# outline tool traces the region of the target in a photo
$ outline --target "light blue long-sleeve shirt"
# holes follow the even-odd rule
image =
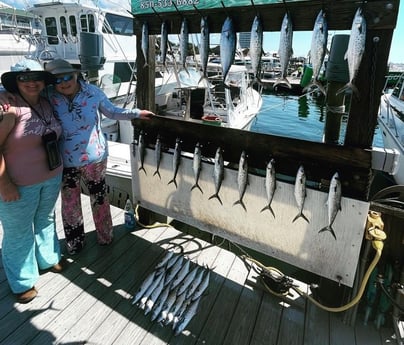
[[[102,161],[108,157],[108,146],[107,141],[102,131],[101,124],[102,115],[115,120],[130,120],[140,117],[140,109],[126,109],[115,106],[108,98],[103,91],[96,86],[80,80],[81,89],[75,96],[73,101],[53,90],[49,90],[49,98],[57,117],[62,124],[63,132],[61,139],[62,154],[64,163],[64,167],[78,167]]]

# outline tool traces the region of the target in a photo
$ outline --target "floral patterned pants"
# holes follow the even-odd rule
[[[107,160],[97,163],[93,163],[82,167],[64,168],[61,197],[62,203],[62,216],[65,235],[67,248],[70,254],[78,252],[83,248],[85,235],[81,201],[81,181],[87,187],[90,197],[93,218],[97,234],[97,242],[102,245],[108,244],[112,241],[113,235],[112,221],[108,196],[106,190],[106,186],[105,177],[107,165]]]

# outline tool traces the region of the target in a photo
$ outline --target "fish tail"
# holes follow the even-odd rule
[[[353,91],[354,84],[353,86],[352,82],[349,82],[346,84],[338,90],[337,89],[336,95],[338,95],[344,92],[349,89],[352,89]],[[355,88],[357,91],[356,87]]]
[[[262,212],[266,210],[269,210],[273,216],[275,218],[276,218],[275,215],[275,214],[270,204],[268,204],[268,205],[264,207],[261,211]]]
[[[156,170],[153,175],[153,176],[158,175],[158,176],[161,180],[161,176],[159,170]]]
[[[324,86],[323,86],[319,80],[315,79],[313,83],[313,85],[314,85],[321,91],[323,95],[326,95],[326,90]]]
[[[196,183],[191,187],[191,191],[196,188],[198,188],[203,195],[203,190],[201,188],[198,183]]]
[[[297,219],[301,217],[308,223],[310,223],[310,222],[306,216],[304,215],[302,211],[298,213],[293,220],[292,223],[296,221]]]
[[[233,206],[239,204],[242,206],[245,211],[247,211],[245,204],[243,203],[242,199],[240,199],[233,203]]]
[[[174,184],[177,189],[177,183],[175,179],[175,178],[171,180],[168,182],[168,185],[172,183],[174,183]]]
[[[139,171],[142,171],[140,170],[144,171],[145,175],[147,175],[147,173],[143,165],[139,168]]]
[[[150,66],[149,65],[146,61],[145,64],[144,63],[143,68]]]
[[[334,230],[331,225],[327,225],[327,226],[319,230],[319,233],[326,231],[329,231],[333,236],[336,241],[336,235],[334,231]]]
[[[217,194],[219,193],[217,193],[213,194],[213,195],[209,197],[209,200],[214,198],[218,199],[221,205],[223,205],[222,201],[221,200],[219,195]]]
[[[206,80],[207,83],[209,83],[209,79],[204,73],[199,80],[198,82],[198,86],[203,80]]]
[[[290,83],[286,77],[281,77],[283,78],[280,78],[276,81],[275,82],[273,85],[273,89],[275,89],[277,85],[284,84],[290,89],[292,89],[292,87]]]

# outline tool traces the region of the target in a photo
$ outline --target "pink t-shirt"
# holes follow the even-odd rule
[[[52,107],[45,98],[41,98],[40,103],[35,106],[36,111],[31,109],[19,95],[16,95],[17,113],[16,123],[6,140],[3,147],[3,153],[5,160],[7,172],[12,181],[17,185],[25,186],[42,182],[59,174],[63,169],[62,165],[54,170],[49,170],[46,152],[42,140],[42,135],[51,130],[55,132],[58,139],[61,133],[61,126],[54,116]]]

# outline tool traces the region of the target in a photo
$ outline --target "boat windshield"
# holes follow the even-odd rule
[[[401,100],[404,100],[404,89],[403,87],[404,75],[401,75],[401,76],[398,81],[393,90],[392,94],[396,97]]]
[[[110,13],[106,13],[105,18],[105,20],[102,31],[105,33],[111,33],[119,35],[132,36],[134,33],[133,23],[133,19],[131,18],[115,14]]]

